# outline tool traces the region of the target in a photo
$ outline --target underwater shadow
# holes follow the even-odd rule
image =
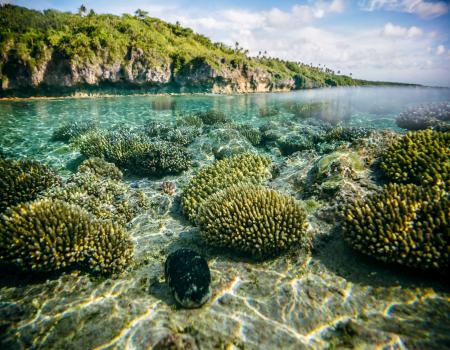
[[[381,262],[371,257],[364,255],[353,249],[344,241],[341,234],[337,228],[332,232],[332,237],[319,243],[314,249],[313,256],[317,259],[329,270],[351,282],[357,284],[375,287],[383,287],[400,286],[410,288],[432,288],[438,291],[450,292],[450,283],[445,275],[416,270],[398,265]]]
[[[0,287],[14,287],[18,288],[43,283],[49,280],[56,280],[64,274],[69,274],[74,271],[82,271],[75,267],[61,271],[50,272],[30,271],[23,271],[19,269],[15,266],[10,264],[4,263],[0,263]]]
[[[178,305],[177,304],[168,285],[164,280],[164,282],[158,281],[156,281],[152,283],[151,282],[148,289],[148,293],[157,299],[161,301],[170,307],[175,307]]]

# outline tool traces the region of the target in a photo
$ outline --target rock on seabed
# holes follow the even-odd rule
[[[197,308],[204,304],[211,296],[211,274],[206,260],[198,253],[190,249],[179,249],[168,256],[165,265],[165,277],[171,291],[176,300],[182,307],[189,308]]]

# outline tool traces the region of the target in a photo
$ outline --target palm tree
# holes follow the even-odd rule
[[[138,8],[135,12],[135,16],[140,19],[145,19],[143,18],[147,17],[148,13],[149,12],[139,9]]]
[[[78,10],[78,13],[81,15],[85,14],[87,10],[85,6],[85,5],[82,4]]]

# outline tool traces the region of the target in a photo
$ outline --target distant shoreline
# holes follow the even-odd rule
[[[262,92],[254,91],[242,92],[224,93],[202,92],[159,92],[151,93],[153,92],[145,93],[115,93],[93,93],[77,92],[71,95],[46,96],[12,97],[0,97],[0,102],[7,101],[23,101],[46,100],[75,99],[88,99],[105,98],[128,97],[147,97],[151,96],[158,97],[196,96],[235,96],[244,95],[267,94],[274,93],[279,94],[292,92],[325,89],[336,89],[359,88],[396,88],[400,87],[407,88],[417,88],[450,89],[449,87],[440,87],[426,86],[418,84],[389,83],[385,85],[359,85],[353,86],[323,87],[311,88],[295,89],[287,91],[268,91]]]

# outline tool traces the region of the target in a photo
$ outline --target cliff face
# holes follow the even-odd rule
[[[216,43],[190,29],[143,15],[132,16],[127,14],[120,16],[90,13],[86,15],[59,12],[54,10],[36,11],[7,4],[0,6],[0,96],[65,95],[83,91],[100,93],[157,92],[203,92],[226,93],[284,91],[295,89],[328,86],[357,85],[363,83],[346,76],[336,75],[331,70],[265,56],[249,57],[246,50],[238,47],[232,48],[220,43]]]
[[[3,66],[3,71],[0,75],[2,93],[6,94],[29,89],[35,90],[41,88],[51,89],[84,87],[89,86],[94,87],[103,84],[114,84],[118,86],[124,83],[128,86],[170,88],[185,92],[193,90],[217,93],[233,93],[283,91],[287,91],[297,88],[300,77],[294,77],[282,79],[263,69],[251,67],[238,67],[234,68],[225,66],[214,67],[209,63],[197,60],[195,64],[187,65],[175,73],[170,62],[155,66],[150,62],[142,49],[138,48],[123,60],[111,63],[103,62],[81,62],[65,57],[56,51],[48,52],[39,63],[31,67],[16,56],[11,55],[7,57]]]

